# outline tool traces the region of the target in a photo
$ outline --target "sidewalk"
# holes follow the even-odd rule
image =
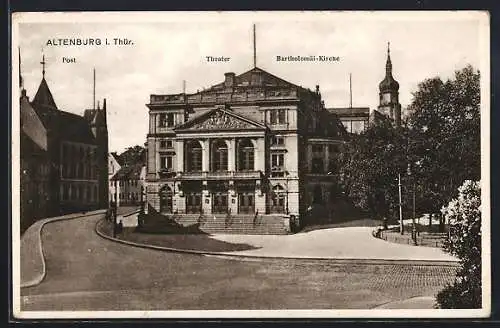
[[[318,230],[292,235],[247,235],[225,234],[203,235],[171,235],[149,234],[130,232],[118,237],[119,239],[134,243],[138,246],[146,244],[164,248],[168,250],[187,250],[197,252],[205,252],[209,254],[234,255],[257,257],[268,257],[316,259],[412,261],[455,263],[457,259],[437,248],[420,247],[390,243],[372,236],[373,227],[348,227]]]
[[[428,261],[438,261],[453,262],[458,260],[440,249],[436,248],[420,247],[390,243],[373,237],[371,227],[347,227],[312,231],[293,235],[278,236],[252,235],[213,235],[212,238],[222,241],[233,243],[243,243],[251,245],[257,249],[233,252],[230,254],[249,255],[271,257],[323,258],[348,259],[393,260]]]
[[[45,262],[43,254],[41,236],[43,226],[48,223],[63,220],[67,220],[100,214],[104,214],[105,210],[98,210],[84,213],[75,213],[57,217],[53,217],[40,220],[32,224],[25,232],[22,236],[20,242],[20,279],[21,287],[29,287],[39,284],[44,278],[46,273]]]

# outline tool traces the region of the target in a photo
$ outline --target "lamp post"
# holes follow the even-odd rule
[[[401,180],[401,175],[402,174],[398,173],[398,184],[399,202],[399,210],[400,228],[400,234],[403,235],[404,233],[404,228],[402,210],[402,199]]]
[[[288,191],[289,185],[288,186],[289,181],[288,179],[289,173],[288,171],[287,171],[285,171],[286,183],[286,214],[289,214],[289,189]]]

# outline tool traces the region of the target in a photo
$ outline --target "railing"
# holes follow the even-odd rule
[[[210,172],[204,171],[202,172],[181,172],[177,177],[177,179],[190,180],[196,180],[217,179],[261,179],[261,171],[224,171]]]
[[[285,99],[293,99],[297,98],[297,91],[294,89],[271,89],[273,90],[251,91],[247,91],[230,93],[226,92],[209,92],[190,95],[179,94],[175,95],[150,95],[150,104],[164,104],[168,103],[173,104],[188,103],[202,103],[225,102],[233,102],[254,100],[267,99],[271,100],[276,99],[276,100]]]

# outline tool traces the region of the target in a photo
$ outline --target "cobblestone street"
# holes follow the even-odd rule
[[[368,309],[385,304],[422,296],[433,297],[454,275],[454,266],[444,266],[401,264],[358,264],[308,260],[285,260],[243,261],[157,251],[127,246],[106,240],[96,235],[94,227],[101,216],[95,216],[83,219],[50,223],[43,230],[42,239],[48,274],[40,285],[21,290],[22,310],[181,310],[280,309]]]

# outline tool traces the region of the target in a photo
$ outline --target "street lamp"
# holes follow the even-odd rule
[[[289,179],[288,181],[289,172],[287,171],[285,171],[286,183],[286,214],[289,214],[289,189],[288,191],[289,185]]]
[[[403,235],[404,233],[404,228],[402,210],[402,200],[401,181],[401,175],[402,174],[398,173],[398,185],[399,203],[399,210],[400,228],[400,234]]]

